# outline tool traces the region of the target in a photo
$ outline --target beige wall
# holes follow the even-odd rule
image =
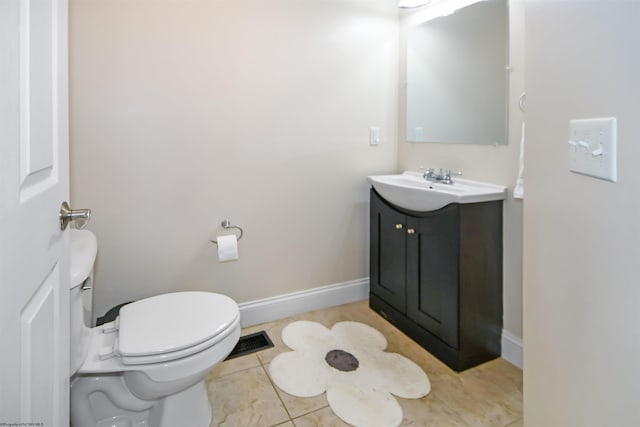
[[[640,2],[629,0],[592,0],[588,1],[526,0],[527,38],[526,85],[528,96],[527,118],[528,143],[526,151],[527,197],[524,207],[524,411],[526,426],[600,427],[605,426],[627,427],[640,425],[639,380],[640,341],[638,337],[640,290],[638,245],[640,241],[640,209],[638,161],[640,157],[640,41],[638,29]],[[568,140],[569,119],[616,116],[618,125],[618,183],[612,183],[572,173],[568,170]]]
[[[518,166],[521,131],[522,115],[518,107],[518,99],[523,90],[524,72],[523,64],[524,56],[524,6],[522,0],[510,0],[510,62],[512,69],[510,74],[509,115],[509,126],[508,145],[500,146],[454,144],[406,143],[405,117],[406,113],[406,90],[400,90],[398,138],[400,170],[416,170],[420,167],[448,168],[461,171],[466,178],[508,186],[509,195],[504,205],[504,329],[516,337],[522,337],[522,211],[523,201],[512,199],[512,193],[518,174]],[[406,37],[408,27],[420,21],[421,10],[417,12],[401,12],[400,41],[400,65],[399,76],[401,89],[405,87],[406,79]]]
[[[366,175],[394,171],[397,165],[397,8],[394,0],[260,0],[70,0],[70,59],[72,182],[72,204],[93,208],[94,216],[90,226],[100,241],[97,269],[96,310],[98,315],[117,303],[169,291],[208,290],[225,293],[240,302],[352,280],[368,276],[368,190]],[[219,264],[210,238],[221,232],[220,223],[225,217],[244,228],[239,262]],[[381,127],[381,146],[368,146],[369,126]]]

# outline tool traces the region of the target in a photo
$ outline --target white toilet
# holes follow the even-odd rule
[[[178,292],[151,297],[123,306],[114,322],[91,328],[92,308],[92,273],[97,250],[97,242],[94,234],[86,230],[71,230],[71,278],[70,289],[71,329],[71,424],[75,427],[208,427],[211,420],[211,409],[204,380],[206,373],[229,354],[239,340],[240,332],[240,318],[238,306],[233,300],[223,295],[207,292]]]

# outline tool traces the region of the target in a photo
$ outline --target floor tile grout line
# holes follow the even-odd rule
[[[256,357],[258,361],[259,364],[257,365],[245,367],[244,368],[229,372],[226,372],[222,374],[218,374],[214,377],[209,380],[211,381],[215,381],[222,378],[241,372],[259,367],[262,365],[260,362],[259,358]],[[244,357],[251,356],[251,353],[250,355],[242,356],[240,357]],[[223,363],[227,361],[223,361],[222,363]]]
[[[288,417],[291,422],[295,424],[291,415],[285,403],[278,392],[276,388],[276,386],[268,373],[266,368],[262,362],[263,361],[260,361],[261,365],[262,368],[273,389],[286,412]]]
[[[456,377],[461,381],[461,386],[463,390],[467,390],[469,383],[474,381],[482,383],[488,383],[488,380],[479,377],[477,372],[473,373],[471,369],[460,372],[453,372]],[[453,412],[467,425],[473,426],[473,424],[464,417],[465,412],[458,409],[455,405],[451,405],[450,399],[445,399],[439,395],[435,395],[434,398],[441,402],[446,407]],[[501,427],[506,427],[522,418],[522,413],[519,411],[514,411],[515,418],[512,418],[505,424]],[[466,393],[467,397],[476,404],[479,404],[484,400],[472,393]],[[502,391],[507,391],[499,386],[495,386]]]
[[[284,401],[281,397],[277,387],[270,377],[268,373],[266,374],[275,390],[277,395],[290,418],[290,421],[295,425],[295,420],[311,414],[318,411],[323,410],[331,407],[328,404],[320,407],[298,415],[295,418],[291,415]],[[263,368],[266,373],[266,368],[263,364]]]
[[[301,414],[292,419],[295,420],[301,418],[314,413],[328,408],[331,409],[329,404],[324,406],[320,407]],[[331,410],[334,415],[336,414]]]
[[[317,411],[325,409],[331,407],[328,404],[320,407],[298,415],[294,418],[290,413],[284,401],[281,397],[279,391],[278,393],[278,388],[273,381],[267,371],[266,362],[265,364],[256,352],[256,356],[260,364],[264,370],[276,393],[286,411],[289,416],[291,422],[296,426],[295,420],[313,413]],[[268,362],[271,363],[271,361]]]

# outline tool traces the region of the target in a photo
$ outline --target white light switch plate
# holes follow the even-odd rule
[[[380,128],[378,127],[370,127],[369,138],[369,142],[372,146],[381,144],[380,143]]]
[[[616,168],[617,158],[616,150],[617,146],[617,126],[615,117],[602,118],[570,120],[569,151],[569,169],[574,172],[614,182],[617,180],[617,172]]]

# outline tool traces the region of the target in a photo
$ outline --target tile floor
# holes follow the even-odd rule
[[[315,427],[337,427],[348,426],[333,414],[324,395],[311,398],[299,398],[286,394],[273,385],[268,374],[268,365],[275,355],[290,350],[281,342],[281,330],[289,323],[296,320],[312,320],[330,327],[336,322],[350,320],[369,324],[384,334],[388,342],[387,351],[399,353],[419,364],[431,379],[432,392],[423,398],[413,400],[397,398],[405,414],[401,426],[419,426],[442,427],[450,426],[473,427],[522,427],[522,371],[504,360],[498,359],[460,373],[454,372],[370,309],[366,300],[354,303],[307,313],[244,329],[242,335],[265,329],[274,344],[273,348],[224,362],[217,366],[208,374],[207,384],[213,412],[212,426],[239,427]]]

